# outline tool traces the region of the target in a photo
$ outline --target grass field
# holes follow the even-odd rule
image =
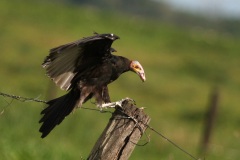
[[[142,83],[136,75],[129,73],[122,75],[119,80],[109,86],[112,100],[118,100],[125,97],[130,97],[136,100],[138,107],[146,107],[145,111],[152,119],[150,125],[180,146],[197,157],[202,134],[204,117],[208,105],[209,95],[213,87],[217,86],[220,91],[219,109],[216,122],[210,142],[209,151],[205,156],[206,159],[217,160],[221,159],[232,160],[240,157],[240,131],[239,127],[240,119],[239,115],[240,111],[239,103],[240,89],[240,39],[233,38],[226,33],[219,33],[212,30],[206,30],[199,28],[185,29],[155,21],[118,13],[114,13],[91,8],[40,1],[27,1],[23,3],[17,0],[10,1],[2,0],[0,4],[0,50],[1,54],[0,63],[0,92],[41,99],[46,99],[47,92],[50,81],[45,75],[45,71],[41,68],[41,64],[49,49],[68,42],[90,35],[95,31],[101,33],[114,33],[120,36],[120,40],[114,42],[113,46],[120,55],[139,60],[144,67],[147,79],[146,83]],[[106,125],[111,115],[87,110],[79,109],[70,116],[66,118],[62,124],[54,129],[47,138],[41,139],[38,130],[41,125],[37,123],[40,118],[40,113],[44,106],[42,103],[12,101],[8,98],[0,97],[0,154],[1,159],[12,160],[41,159],[66,160],[87,158],[95,142]],[[173,160],[181,160],[192,159],[166,141],[152,132],[148,131],[152,141],[144,147],[136,147],[130,159]],[[87,103],[83,106],[95,108],[91,103]],[[65,94],[59,90],[58,95]]]

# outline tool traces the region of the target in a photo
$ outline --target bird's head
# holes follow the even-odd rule
[[[130,66],[130,70],[138,74],[141,79],[143,82],[146,81],[145,73],[143,68],[141,64],[137,61],[131,61]]]

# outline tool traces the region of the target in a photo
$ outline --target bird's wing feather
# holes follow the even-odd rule
[[[76,47],[70,47],[65,49],[60,53],[50,52],[56,54],[49,55],[52,57],[47,57],[50,59],[47,59],[43,65],[47,72],[46,74],[62,89],[66,90],[68,89],[70,85],[70,81],[71,81],[75,74],[74,71],[76,63],[76,59],[77,59],[79,55],[77,54],[78,50],[78,48]]]
[[[111,54],[111,45],[113,41],[120,37],[111,38],[107,37],[111,34],[97,34],[97,35],[81,39],[77,41],[70,43],[51,49],[49,56],[47,56],[42,65],[46,70],[48,75],[60,88],[64,90],[68,90],[71,86],[71,82],[74,77],[78,72],[82,72],[97,63],[100,63],[103,56],[106,56],[106,54]]]

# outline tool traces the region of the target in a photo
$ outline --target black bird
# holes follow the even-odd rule
[[[110,46],[116,39],[120,39],[117,35],[111,34],[99,34],[95,33],[95,35],[88,37],[51,49],[49,54],[45,59],[42,65],[46,70],[46,74],[62,89],[68,91],[68,93],[60,97],[47,102],[48,106],[40,113],[44,116],[40,119],[39,123],[43,123],[39,131],[42,133],[42,138],[46,137],[56,125],[60,124],[66,116],[72,112],[74,108],[80,107],[88,100],[93,97],[96,99],[97,106],[101,109],[105,107],[112,107],[118,103],[111,103],[107,85],[115,80],[123,73],[128,71],[132,71],[138,74],[143,82],[146,80],[144,70],[140,63],[137,61],[133,61],[121,56],[116,56],[111,53],[117,51]]]

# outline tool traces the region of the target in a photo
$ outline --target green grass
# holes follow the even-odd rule
[[[129,73],[123,75],[114,83],[109,85],[112,100],[118,100],[125,97],[131,97],[137,101],[137,105],[147,107],[146,112],[152,119],[150,125],[192,154],[197,156],[203,128],[203,118],[207,108],[209,95],[213,86],[218,86],[220,90],[220,97],[218,114],[209,149],[206,159],[237,159],[240,155],[239,151],[240,146],[239,115],[240,78],[239,47],[240,40],[225,34],[207,30],[195,28],[188,30],[174,26],[119,13],[114,13],[91,8],[40,1],[27,1],[23,3],[17,0],[11,1],[2,0],[0,4],[0,50],[1,54],[0,65],[0,91],[7,93],[29,97],[37,97],[45,99],[50,81],[45,75],[45,71],[41,68],[41,64],[49,49],[62,44],[90,35],[95,31],[101,33],[112,32],[122,37],[112,45],[118,50],[117,54],[139,60],[144,67],[147,79],[146,83],[142,83],[136,75]],[[41,140],[38,130],[40,126],[37,122],[40,118],[40,113],[44,105],[32,102],[18,102],[0,96],[0,111],[5,110],[0,116],[0,130],[1,134],[0,145],[0,159],[15,160],[36,159],[74,159],[87,158],[94,144],[106,125],[111,115],[80,109],[70,116],[46,138]],[[148,131],[151,136],[151,142],[143,147],[136,147],[130,159],[190,159],[189,157],[157,135]],[[96,107],[88,102],[85,106]],[[59,92],[59,96],[65,92]]]

